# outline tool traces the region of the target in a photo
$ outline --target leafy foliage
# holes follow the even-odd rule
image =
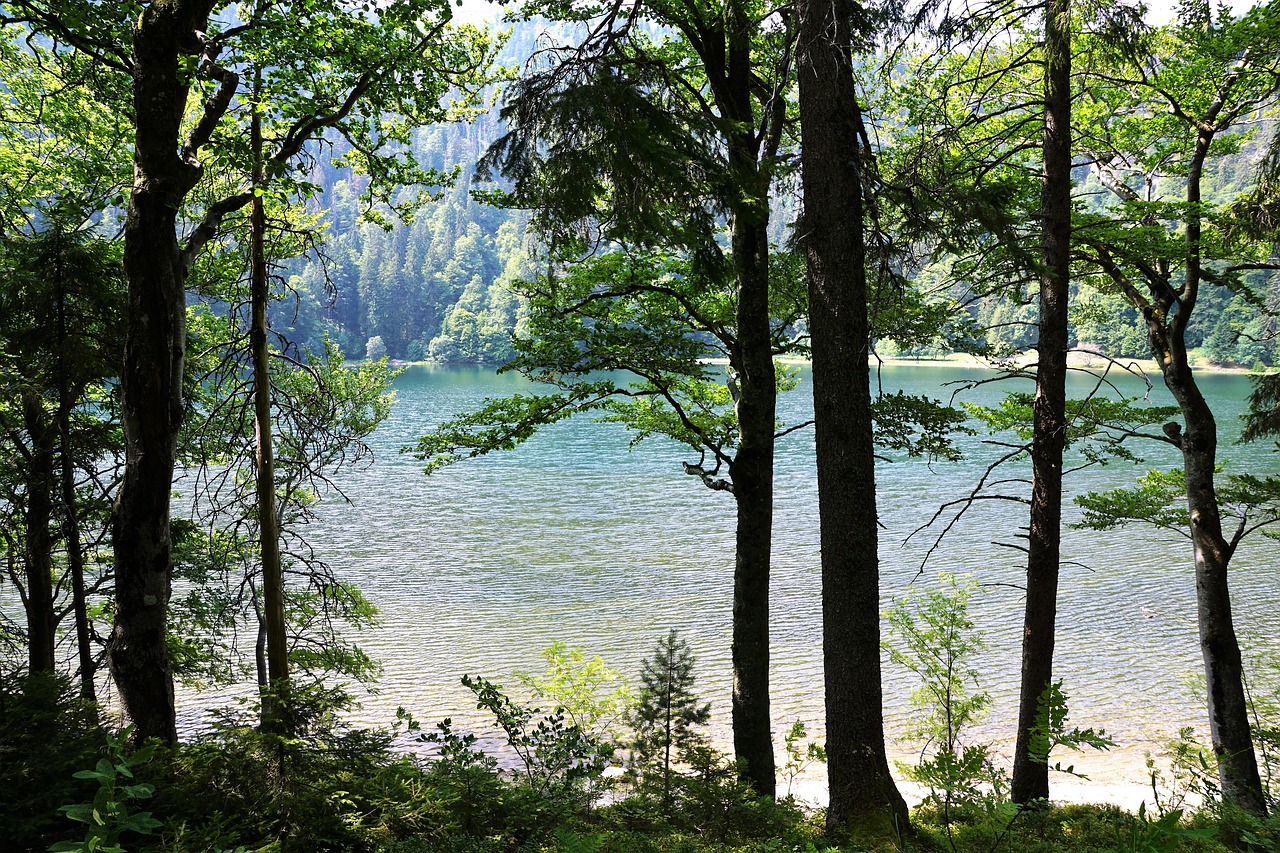
[[[425,788],[421,771],[409,757],[393,752],[390,745],[402,731],[355,729],[341,719],[351,700],[341,692],[297,683],[276,703],[288,717],[290,738],[257,730],[260,711],[252,705],[221,714],[213,726],[199,738],[157,758],[167,772],[156,774],[155,812],[166,821],[161,836],[166,849],[259,848],[270,843],[298,850],[336,850],[370,849],[390,839],[449,825],[445,804]]]
[[[579,783],[601,776],[613,754],[614,746],[592,734],[570,718],[562,706],[544,715],[539,708],[520,706],[503,693],[500,686],[479,677],[463,676],[463,684],[476,694],[478,708],[490,712],[520,761],[524,784],[536,795],[563,795],[577,789]]]
[[[927,799],[942,810],[944,823],[950,822],[952,806],[997,802],[1003,794],[1004,778],[994,765],[990,745],[966,743],[966,730],[983,719],[991,703],[990,694],[979,689],[979,674],[972,658],[986,646],[968,615],[968,603],[978,585],[970,579],[961,582],[953,575],[941,574],[941,589],[907,595],[886,613],[890,636],[884,641],[891,661],[916,675],[922,684],[912,692],[912,703],[918,713],[909,730],[912,736],[923,742],[920,762],[914,767],[901,767],[908,777],[925,785],[930,791]]]
[[[42,849],[67,835],[66,819],[58,810],[59,804],[78,801],[91,793],[83,777],[72,776],[77,770],[94,763],[103,744],[104,733],[97,708],[83,700],[65,677],[52,673],[29,674],[6,667],[0,671],[0,824],[6,829],[6,843],[19,850]]]
[[[599,655],[588,658],[581,649],[571,648],[558,640],[542,652],[549,669],[542,675],[516,674],[520,681],[528,688],[534,701],[549,701],[567,716],[570,723],[586,733],[604,739],[613,737],[619,724],[627,714],[633,702],[631,691],[619,674],[610,669]]]
[[[99,787],[92,802],[62,806],[60,810],[71,820],[86,824],[84,841],[58,843],[48,848],[55,853],[69,853],[76,850],[85,853],[125,853],[120,840],[126,834],[147,835],[164,825],[148,811],[134,811],[129,804],[131,800],[149,799],[154,793],[155,787],[149,783],[127,782],[134,779],[133,769],[150,761],[156,750],[156,744],[150,744],[130,753],[128,746],[130,729],[126,728],[117,735],[108,735],[107,742],[109,757],[100,758],[93,770],[83,770],[74,774],[76,778],[96,781]]]
[[[1060,745],[1076,750],[1086,747],[1106,751],[1117,744],[1101,729],[1072,727],[1069,731],[1066,727],[1068,712],[1067,696],[1062,689],[1062,680],[1050,684],[1037,700],[1036,721],[1031,731],[1029,750],[1032,760],[1047,764],[1054,749]],[[1083,778],[1088,778],[1076,772],[1073,765],[1064,767],[1058,761],[1050,769]]]
[[[1188,518],[1185,502],[1186,484],[1184,471],[1178,469],[1170,471],[1151,470],[1139,479],[1136,486],[1078,496],[1075,501],[1084,511],[1078,527],[1107,531],[1133,523],[1144,523],[1188,536]],[[1224,518],[1236,518],[1236,530],[1229,543],[1232,550],[1247,536],[1259,530],[1271,535],[1267,529],[1280,522],[1280,479],[1249,474],[1230,474],[1216,490]]]

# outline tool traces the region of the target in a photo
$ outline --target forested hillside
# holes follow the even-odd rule
[[[456,174],[458,178],[406,224],[390,229],[363,219],[362,178],[332,167],[325,158],[311,179],[322,189],[310,208],[323,214],[326,225],[323,251],[287,264],[290,285],[297,296],[277,304],[273,311],[274,327],[298,344],[317,351],[326,333],[349,358],[378,357],[445,362],[503,363],[514,355],[509,341],[525,310],[507,286],[512,279],[532,277],[533,242],[526,232],[527,215],[488,206],[472,197],[476,162],[502,130],[494,109],[466,122],[415,129],[413,146],[422,166]],[[517,66],[531,54],[540,24],[530,23],[516,26],[498,62]],[[500,91],[491,87],[485,97],[491,104]],[[334,140],[340,154],[343,141]]]
[[[510,282],[538,275],[539,241],[528,232],[528,213],[492,207],[472,194],[495,188],[475,179],[476,162],[506,129],[498,116],[502,88],[487,91],[490,109],[471,121],[416,129],[413,146],[424,165],[443,171],[456,170],[457,179],[402,227],[388,228],[363,219],[362,179],[322,158],[312,178],[322,191],[308,206],[326,222],[323,250],[286,264],[293,294],[272,307],[272,327],[300,346],[319,351],[327,334],[349,359],[383,356],[409,361],[503,364],[515,356],[510,342],[528,311],[523,298],[510,291]],[[1280,285],[1260,271],[1248,274],[1249,291],[1270,294],[1262,304],[1247,292],[1216,288],[1204,294],[1188,333],[1188,344],[1210,363],[1257,368],[1277,365],[1276,320],[1265,306],[1280,303]],[[996,352],[1034,349],[1036,315],[1034,290],[1012,299],[1007,291],[985,296],[981,287],[951,277],[954,256],[927,265],[911,275],[914,287],[928,300],[959,304]],[[1122,296],[1077,280],[1072,285],[1071,346],[1113,357],[1146,358],[1150,352],[1136,312]],[[1230,198],[1249,182],[1274,127],[1262,121],[1234,152],[1215,157],[1206,176],[1207,197]],[[568,31],[544,21],[514,22],[499,62],[516,69],[534,52],[539,33]],[[786,244],[798,204],[798,184],[789,180],[777,186],[770,235],[776,245]],[[898,343],[884,336],[877,342],[880,356],[936,357],[951,351],[947,341]],[[1101,204],[1098,182],[1086,165],[1075,168],[1078,204],[1085,209]]]

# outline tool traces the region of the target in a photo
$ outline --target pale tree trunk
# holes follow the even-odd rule
[[[1250,727],[1241,653],[1234,627],[1228,580],[1228,566],[1234,549],[1223,536],[1214,480],[1217,435],[1215,419],[1188,372],[1176,395],[1186,424],[1182,447],[1196,579],[1198,628],[1205,673],[1211,741],[1219,766],[1219,774],[1224,800],[1262,818],[1267,812]]]
[[[1199,212],[1203,166],[1213,135],[1200,131],[1187,177],[1187,268],[1183,299],[1178,311],[1170,318],[1163,348],[1152,341],[1165,382],[1184,415],[1184,432],[1181,439],[1196,576],[1198,628],[1205,670],[1207,700],[1212,746],[1217,759],[1224,800],[1262,818],[1267,812],[1252,739],[1240,648],[1234,627],[1228,583],[1228,566],[1235,547],[1224,538],[1214,482],[1217,440],[1216,420],[1197,386],[1186,351],[1186,329],[1195,305],[1201,278],[1201,224]]]
[[[1190,533],[1195,567],[1198,630],[1205,672],[1210,732],[1224,800],[1256,816],[1265,817],[1267,810],[1252,739],[1240,648],[1234,627],[1228,582],[1228,567],[1236,545],[1223,535],[1220,508],[1214,483],[1217,441],[1216,421],[1195,380],[1186,349],[1186,330],[1195,308],[1202,277],[1200,241],[1203,232],[1199,212],[1203,167],[1217,129],[1209,116],[1198,133],[1187,176],[1186,271],[1176,310],[1166,281],[1152,284],[1155,302],[1142,305],[1152,353],[1183,417],[1183,428],[1166,424],[1166,432],[1182,450]],[[1128,284],[1112,264],[1107,270],[1122,287]]]
[[[1186,329],[1195,304],[1201,277],[1201,223],[1199,213],[1203,165],[1212,141],[1212,134],[1200,131],[1188,174],[1186,197],[1190,210],[1185,231],[1188,250],[1185,295],[1179,310],[1169,321],[1165,341],[1151,339],[1165,382],[1183,414],[1184,430],[1180,442],[1184,463],[1190,528],[1196,575],[1198,629],[1206,678],[1206,691],[1212,746],[1217,759],[1224,800],[1260,817],[1267,813],[1250,727],[1241,654],[1234,626],[1228,583],[1228,566],[1235,547],[1224,538],[1214,482],[1217,440],[1216,420],[1198,388],[1186,354]]]
[[[1060,563],[1063,453],[1065,444],[1065,390],[1067,365],[1071,219],[1070,0],[1047,0],[1045,14],[1045,116],[1044,123],[1041,256],[1043,270],[1040,278],[1038,358],[1033,416],[1032,464],[1033,469],[1018,729],[1014,755],[1011,799],[1019,805],[1049,798],[1048,757],[1031,755],[1033,731],[1038,725],[1038,706],[1051,687]]]
[[[881,675],[877,518],[869,375],[869,338],[859,132],[861,118],[852,74],[850,8],[846,0],[805,0],[798,7],[801,27],[796,59],[800,86],[804,218],[802,239],[808,267],[822,573],[823,631],[828,770],[831,793],[826,825],[833,834],[851,832],[893,837],[908,829],[908,810],[889,772],[884,739]]]

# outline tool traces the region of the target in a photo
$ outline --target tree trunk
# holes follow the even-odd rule
[[[268,275],[265,252],[266,221],[263,195],[256,190],[251,207],[251,285],[252,323],[250,337],[253,368],[256,442],[256,495],[263,579],[264,614],[267,655],[268,684],[272,689],[262,709],[264,727],[269,728],[280,721],[278,691],[288,683],[288,655],[283,598],[283,582],[278,523],[276,511],[267,317]],[[251,146],[254,158],[253,183],[255,190],[263,188],[261,117],[256,109],[251,120]],[[260,71],[255,80],[255,102],[260,84]]]
[[[799,5],[800,27],[797,62],[800,90],[804,217],[802,239],[808,267],[822,573],[824,661],[830,803],[827,817],[828,831],[863,833],[892,837],[908,829],[908,810],[889,772],[884,742],[881,673],[877,521],[869,375],[869,344],[859,136],[860,113],[852,74],[850,8],[845,1],[806,0]]]
[[[63,525],[72,584],[73,611],[77,641],[77,650],[82,698],[96,702],[95,667],[87,608],[84,554],[75,485],[73,461],[71,457],[71,432],[69,412],[64,409],[59,412],[62,494],[64,506]]]
[[[24,557],[27,580],[27,621],[30,673],[51,672],[55,669],[56,619],[52,570],[53,540],[50,529],[53,512],[53,496],[55,492],[54,451],[54,431],[48,422],[42,395],[32,388],[22,391],[22,408],[24,425],[30,444],[24,518]]]
[[[1198,629],[1205,671],[1207,700],[1212,746],[1219,765],[1219,774],[1224,800],[1262,818],[1267,812],[1251,734],[1240,647],[1235,633],[1228,583],[1228,565],[1233,551],[1223,537],[1213,477],[1216,452],[1216,422],[1192,379],[1182,395],[1175,394],[1182,406],[1186,427],[1182,442],[1190,525],[1196,573]]]
[[[776,388],[769,304],[768,173],[760,164],[760,139],[756,136],[751,102],[752,70],[751,45],[756,26],[743,2],[733,2],[728,13],[726,85],[720,103],[725,118],[740,125],[728,134],[728,153],[731,173],[741,182],[741,195],[730,204],[732,262],[735,274],[737,343],[733,367],[738,371],[739,397],[735,404],[739,433],[737,452],[730,468],[737,509],[732,656],[734,677],[732,702],[735,757],[745,765],[745,777],[758,795],[772,798],[776,793],[775,764],[770,717],[769,672],[769,596],[773,502],[774,445],[776,425]]]
[[[1228,568],[1234,547],[1224,539],[1214,480],[1217,436],[1216,421],[1190,370],[1180,332],[1166,336],[1160,348],[1170,356],[1160,361],[1164,380],[1180,408],[1186,426],[1179,439],[1182,450],[1197,593],[1197,621],[1206,681],[1207,705],[1212,746],[1218,762],[1219,776],[1224,800],[1256,816],[1265,817],[1267,811],[1251,733],[1241,654],[1234,626],[1228,583]]]
[[[733,226],[733,251],[737,274],[737,301],[739,393],[736,409],[739,431],[739,445],[730,469],[737,511],[733,615],[733,724],[735,756],[746,765],[746,778],[759,796],[775,796],[775,765],[770,717],[769,672],[769,596],[773,502],[773,467],[776,408],[776,387],[769,325],[767,219],[762,219],[758,211],[735,211]]]
[[[182,386],[185,343],[185,280],[175,223],[184,198],[198,180],[202,170],[193,153],[183,150],[180,133],[189,91],[188,77],[179,70],[179,55],[195,48],[195,33],[205,29],[213,0],[156,0],[145,7],[134,29],[135,175],[125,227],[124,267],[128,283],[126,340],[121,384],[125,461],[122,483],[113,508],[112,530],[116,584],[116,614],[108,646],[108,662],[136,742],[152,737],[175,743],[176,729],[172,671],[166,647],[167,610],[171,594],[170,498],[178,432],[183,416]]]
[[[1265,817],[1267,810],[1251,734],[1240,650],[1234,627],[1228,584],[1228,567],[1235,547],[1223,537],[1220,510],[1214,483],[1217,439],[1216,421],[1195,380],[1186,349],[1186,330],[1195,308],[1202,276],[1200,243],[1202,232],[1199,210],[1203,167],[1216,131],[1200,128],[1187,176],[1186,273],[1177,310],[1170,313],[1171,304],[1161,303],[1159,311],[1149,307],[1144,311],[1151,349],[1165,382],[1183,416],[1184,428],[1177,441],[1182,452],[1197,589],[1197,621],[1205,672],[1210,731],[1224,800],[1256,816]]]
[[[57,330],[58,338],[58,395],[57,425],[59,436],[59,449],[61,488],[63,508],[63,533],[66,544],[68,567],[71,576],[73,611],[77,641],[81,697],[91,701],[96,701],[95,670],[87,609],[84,569],[85,565],[76,491],[71,420],[72,406],[84,388],[73,393],[70,384],[65,354],[68,347],[66,313],[67,285],[61,265],[62,255],[59,251],[57,268],[58,306]]]
[[[1033,417],[1032,463],[1033,479],[1029,526],[1027,577],[1018,730],[1014,756],[1011,798],[1019,805],[1049,798],[1048,757],[1031,755],[1033,731],[1037,726],[1038,708],[1051,686],[1060,562],[1063,452],[1065,441],[1065,387],[1067,366],[1071,215],[1070,76],[1070,0],[1047,0],[1045,16],[1045,117],[1044,124],[1041,257],[1043,268],[1040,280],[1038,359]]]

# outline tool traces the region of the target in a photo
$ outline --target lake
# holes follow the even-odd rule
[[[315,548],[381,608],[383,624],[358,639],[385,667],[376,695],[365,698],[361,719],[384,724],[401,705],[427,725],[447,716],[466,727],[484,724],[460,678],[470,672],[511,686],[516,671],[542,672],[541,651],[557,640],[582,649],[633,678],[660,635],[677,626],[696,651],[698,687],[713,706],[715,739],[728,749],[730,604],[734,514],[731,496],[709,491],[680,468],[693,455],[657,440],[628,451],[626,430],[583,417],[548,429],[515,451],[469,461],[427,477],[401,448],[434,425],[489,398],[532,388],[526,381],[480,368],[413,366],[397,380],[394,415],[371,439],[377,460],[340,478],[351,504],[327,499],[310,534]],[[1142,755],[1188,724],[1208,733],[1202,704],[1191,685],[1200,670],[1190,545],[1176,534],[1138,528],[1106,534],[1069,530],[1065,533],[1056,673],[1065,683],[1074,725],[1105,727],[1121,747],[1105,757],[1063,757],[1065,762],[1143,782]],[[989,648],[979,667],[995,705],[977,736],[1011,755],[1021,634],[1023,554],[992,541],[1012,542],[1026,520],[1025,506],[993,501],[972,511],[945,539],[921,574],[921,560],[933,536],[906,537],[945,501],[967,494],[989,461],[1002,452],[975,437],[965,440],[966,460],[956,463],[909,460],[883,464],[878,469],[883,603],[934,580],[937,569],[972,576],[985,587],[971,606]],[[812,432],[803,429],[778,444],[772,599],[772,699],[778,737],[797,718],[822,737],[822,715],[818,544]],[[1280,598],[1271,543],[1259,537],[1245,543],[1233,564],[1232,585],[1239,629],[1245,641],[1270,645],[1280,630]],[[1224,434],[1221,455],[1236,471],[1275,472],[1278,459],[1268,445],[1233,446],[1249,385],[1245,376],[1218,374],[1202,378]],[[946,397],[962,383],[992,375],[974,367],[885,365],[878,377],[884,389]],[[885,705],[894,756],[908,759],[914,745],[901,740],[914,684],[903,670],[885,666]],[[1127,484],[1147,468],[1118,463],[1069,475],[1069,495]],[[805,420],[812,409],[807,370],[798,389],[780,398],[780,416],[789,423]],[[984,384],[959,398],[992,405],[1009,390],[1032,388],[1025,382]],[[1147,441],[1148,466],[1176,463],[1172,447]],[[1080,396],[1094,381],[1077,372],[1069,392]],[[1142,392],[1142,382],[1129,377],[1116,381],[1127,394]],[[1170,401],[1157,377],[1152,403]]]

